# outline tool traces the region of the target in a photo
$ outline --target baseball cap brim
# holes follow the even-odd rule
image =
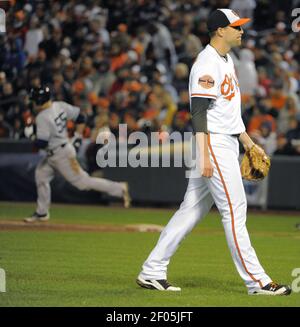
[[[229,26],[236,27],[234,26],[239,26],[243,25],[247,23],[252,19],[249,18],[241,18],[239,19],[233,23],[229,24]]]

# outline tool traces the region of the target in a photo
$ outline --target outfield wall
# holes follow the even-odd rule
[[[182,164],[191,164],[183,158],[191,158],[191,142],[178,142],[171,145],[165,144],[161,147],[151,147],[151,151],[147,148],[139,148],[136,152],[145,157],[150,164],[152,157],[159,158],[159,168],[149,167],[103,168],[96,172],[97,176],[106,178],[116,181],[129,181],[131,197],[135,203],[151,205],[176,205],[182,201],[187,185],[188,168],[184,167],[174,167],[174,156],[180,154],[183,159]],[[300,210],[300,157],[273,156],[269,177],[262,182],[256,183],[244,181],[245,190],[249,206],[253,206],[263,208]],[[36,191],[34,179],[34,170],[42,155],[37,153],[32,153],[32,143],[27,140],[20,141],[8,140],[0,140],[0,200],[17,201],[36,201]],[[87,192],[81,192],[64,180],[61,176],[57,175],[52,182],[52,198],[55,202],[78,203],[106,203],[112,200],[106,195],[91,191]],[[120,151],[116,162],[127,161],[131,152],[138,148],[128,148],[129,153]],[[170,154],[170,167],[163,168],[161,159],[165,153]]]
[[[258,207],[264,209],[283,209],[300,210],[300,158],[287,156],[274,156],[272,159],[272,164],[268,178],[261,182],[256,183],[252,182],[244,181],[245,190],[249,207]],[[182,201],[187,184],[186,172],[186,168],[104,168],[104,177],[115,180],[128,180],[131,186],[131,192],[134,200],[141,202],[172,203],[178,203]]]
[[[125,168],[105,168],[96,173],[98,176],[118,181],[128,181],[130,185],[130,191],[132,198],[135,203],[150,205],[176,205],[182,201],[185,191],[187,183],[186,172],[187,168],[148,168],[140,167],[134,168],[129,167]],[[253,206],[262,208],[300,210],[300,158],[296,157],[282,156],[276,156],[272,158],[272,164],[269,176],[264,182],[256,183],[244,182],[248,202],[248,206]],[[36,197],[36,192],[34,178],[34,170],[42,155],[35,153],[30,153],[30,148],[28,144],[24,148],[26,153],[0,153],[0,200],[13,201],[35,201]],[[77,190],[62,178],[61,176],[57,175],[52,182],[52,198],[54,202],[77,203],[106,203],[111,200],[108,196],[94,192],[82,192]],[[0,152],[4,148],[0,146]],[[13,151],[13,146],[9,149]]]

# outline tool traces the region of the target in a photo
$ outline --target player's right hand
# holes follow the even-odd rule
[[[209,158],[204,158],[203,166],[201,170],[202,170],[201,175],[208,178],[211,178],[213,175],[214,168]]]

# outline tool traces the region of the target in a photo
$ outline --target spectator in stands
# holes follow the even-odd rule
[[[5,64],[15,77],[23,68],[24,68],[26,60],[26,55],[24,49],[23,51],[22,43],[22,39],[18,37],[10,36],[8,39],[8,44]]]
[[[279,115],[279,112],[284,108],[286,104],[287,96],[282,87],[278,86],[277,86],[270,88],[270,98],[271,102],[270,105],[272,109],[271,108],[270,114],[274,116],[276,119]]]
[[[291,119],[299,119],[300,44],[296,33],[290,33],[288,12],[292,10],[292,1],[274,0],[271,7],[266,1],[243,0],[193,1],[188,3],[180,0],[158,2],[149,0],[135,1],[90,1],[86,3],[75,1],[54,1],[34,2],[26,0],[10,2],[7,14],[7,33],[0,36],[0,111],[3,115],[4,130],[10,129],[12,137],[23,137],[16,129],[23,128],[24,122],[23,114],[31,111],[19,93],[44,83],[50,83],[57,97],[80,107],[88,114],[87,130],[93,130],[96,117],[104,112],[113,120],[114,132],[117,123],[127,121],[138,130],[153,131],[178,129],[183,130],[190,125],[187,119],[185,128],[181,124],[187,113],[175,114],[182,111],[189,112],[189,103],[186,99],[187,89],[187,72],[198,53],[208,42],[206,20],[209,13],[217,7],[228,7],[247,17],[253,16],[252,24],[247,25],[247,37],[239,55],[243,64],[237,67],[243,99],[243,116],[246,127],[251,132],[259,133],[263,122],[271,122],[273,134],[282,135],[277,143],[285,153],[290,153],[282,147],[284,136],[288,137],[287,142],[293,152],[290,135],[295,133],[295,129],[288,126]]]
[[[253,110],[251,117],[247,126],[247,129],[250,134],[254,132],[256,133],[260,128],[263,122],[267,121],[271,123],[272,128],[272,132],[276,130],[276,121],[274,117],[268,113],[268,109],[261,104],[258,106],[254,106],[252,110]],[[266,105],[270,101],[265,101]]]
[[[159,107],[159,112],[157,117],[161,123],[161,125],[165,125],[168,127],[170,127],[172,123],[174,115],[177,110],[177,106],[170,95],[170,93],[165,90],[161,84],[157,83],[153,86],[153,92],[157,98],[158,99]]]
[[[255,95],[257,91],[258,87],[258,78],[256,68],[254,62],[254,55],[252,51],[248,49],[242,49],[240,52],[240,58],[239,63],[237,67],[237,71],[238,79],[240,85],[240,89],[242,96],[243,97],[247,97]]]
[[[99,95],[107,95],[113,84],[116,79],[116,75],[110,70],[110,63],[108,59],[103,59],[99,61],[98,60],[94,60],[93,65],[95,69],[94,71],[94,75],[91,76],[91,80],[93,84],[93,92]]]
[[[272,84],[272,80],[267,76],[267,72],[265,68],[261,66],[260,66],[258,70],[258,94],[262,97],[264,97],[269,96],[270,92],[270,88]]]
[[[149,45],[154,53],[155,59],[157,63],[162,63],[169,72],[173,68],[177,62],[177,57],[172,37],[168,28],[164,25],[158,22],[151,22],[148,26],[148,32],[152,37],[151,44]]]
[[[8,123],[6,123],[5,119],[4,121],[4,116],[0,111],[0,138],[8,138],[10,135],[11,128]]]
[[[274,153],[274,155],[292,155],[295,153],[291,144],[287,139],[284,134],[279,134],[277,138],[277,143],[276,150]]]
[[[1,111],[4,113],[4,117],[7,119],[9,119],[9,113],[12,109],[15,104],[17,103],[17,99],[15,95],[14,94],[12,83],[8,82],[7,82],[3,84],[3,88],[0,102],[1,106],[0,104]]]
[[[286,101],[285,105],[279,113],[277,127],[278,125],[277,131],[278,133],[282,133],[284,134],[288,131],[289,127],[289,122],[292,118],[296,119],[297,109],[295,97],[291,96],[289,96]]]
[[[257,143],[261,146],[262,146],[266,153],[270,156],[275,152],[277,146],[277,142],[276,133],[272,131],[272,123],[269,121],[263,121],[260,126],[259,130],[251,133],[251,137],[256,140]]]
[[[175,67],[173,82],[173,85],[177,91],[179,93],[184,90],[186,90],[186,85],[188,85],[189,71],[188,67],[186,64],[182,63],[178,63]]]
[[[10,133],[9,137],[15,140],[18,140],[25,137],[24,131],[24,127],[22,125],[21,119],[17,118],[16,117],[13,124],[13,128],[10,131]]]
[[[179,101],[177,105],[178,111],[185,111],[189,113],[190,113],[189,95],[187,90],[182,90],[179,94]]]
[[[39,43],[42,42],[44,37],[43,32],[39,24],[39,20],[36,16],[32,16],[30,20],[29,28],[27,32],[26,31],[24,49],[26,51],[27,55],[34,58],[37,56]]]
[[[0,72],[0,99],[3,95],[3,87],[6,82],[7,82],[6,77],[6,76],[5,72],[1,71]]]
[[[292,142],[292,140],[300,140],[300,124],[296,118],[295,117],[291,117],[289,121],[289,128],[286,134],[286,137],[289,142]]]
[[[172,130],[180,132],[182,135],[186,132],[188,132],[192,133],[193,131],[190,118],[190,113],[186,111],[179,111],[174,115],[174,119],[172,125]]]
[[[53,95],[57,100],[58,101],[66,101],[70,102],[72,99],[70,87],[71,89],[71,87],[68,83],[64,81],[63,75],[61,73],[57,73],[53,75],[53,85],[52,92],[53,90]]]

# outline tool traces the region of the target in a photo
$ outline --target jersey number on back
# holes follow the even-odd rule
[[[59,114],[59,116],[54,119],[55,123],[58,128],[58,132],[61,133],[65,130],[66,127],[67,117],[65,113],[66,112],[63,112]]]

